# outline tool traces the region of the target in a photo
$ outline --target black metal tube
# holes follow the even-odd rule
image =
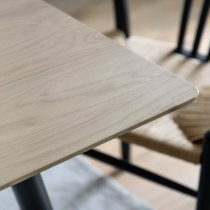
[[[83,154],[96,159],[111,165],[118,168],[126,171],[152,181],[159,184],[163,185],[181,192],[191,196],[195,197],[197,196],[197,192],[196,191],[184,186],[166,178],[160,176],[156,174],[136,166],[113,157],[105,154],[104,153],[93,150],[91,150]]]
[[[120,140],[121,146],[122,160],[128,162],[130,161],[130,145],[127,143]]]
[[[201,11],[200,18],[197,29],[196,37],[195,38],[193,47],[192,52],[192,54],[190,55],[195,56],[197,54],[200,42],[202,35],[203,30],[206,22],[207,16],[209,10],[210,0],[204,0],[203,6]]]
[[[209,50],[207,55],[205,59],[205,61],[209,61],[210,59],[210,48],[209,46]]]
[[[190,9],[192,4],[192,0],[185,0],[182,16],[180,27],[179,35],[178,38],[178,42],[176,51],[179,52],[181,51],[183,46],[184,40],[185,35],[188,21],[189,17]]]
[[[14,193],[17,201],[19,205],[21,210],[53,210],[52,206],[51,204],[41,176],[42,175],[37,175],[35,176],[30,178],[20,183],[13,186],[12,187]]]
[[[210,132],[208,132],[205,137],[205,141],[204,141],[202,158],[201,163],[201,170],[199,186],[198,195],[197,206],[197,210],[210,210]]]
[[[115,20],[116,28],[124,32],[126,38],[128,38],[130,35],[130,28],[129,17],[128,0],[113,0],[115,15]]]

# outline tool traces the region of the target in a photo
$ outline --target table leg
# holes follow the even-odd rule
[[[13,186],[12,187],[14,193],[17,201],[21,209],[22,210],[53,210],[52,206],[49,199],[48,195],[43,182],[41,175],[39,174],[24,181],[20,183]]]

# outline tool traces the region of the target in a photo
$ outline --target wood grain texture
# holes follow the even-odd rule
[[[139,126],[175,109],[195,98],[198,93],[197,89],[189,83],[179,79],[147,61],[125,49],[109,39],[91,29],[44,2],[37,0],[0,0],[0,116],[0,189],[21,181],[54,165]]]

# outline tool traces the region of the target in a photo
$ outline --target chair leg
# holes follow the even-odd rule
[[[197,209],[198,210],[210,210],[210,132],[208,132],[205,137],[205,140],[203,148],[203,154],[201,164],[200,180],[198,192]]]
[[[124,34],[127,39],[130,35],[130,28],[129,19],[128,4],[128,0],[113,0],[114,5],[115,17],[116,28],[122,31],[123,31]]]
[[[130,147],[129,143],[126,143],[122,141],[120,142],[121,144],[121,150],[122,160],[128,162],[130,161]]]

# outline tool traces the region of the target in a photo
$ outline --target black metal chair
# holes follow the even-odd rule
[[[93,150],[86,152],[85,154],[123,170],[127,171],[168,187],[197,198],[197,210],[210,210],[210,186],[209,182],[210,176],[210,132],[207,133],[203,139],[203,142],[196,144],[189,142],[186,137],[180,134],[173,120],[173,116],[169,115],[164,118],[147,126],[146,128],[140,128],[130,132],[120,137],[122,149],[122,159],[118,159],[103,153]],[[178,39],[176,46],[163,42],[147,39],[138,39],[129,41],[133,51],[132,45],[139,45],[139,50],[135,51],[139,54],[160,65],[186,79],[188,79],[200,85],[199,80],[200,74],[204,72],[203,77],[209,72],[210,66],[207,62],[210,58],[210,48],[207,55],[201,55],[198,50],[200,44],[208,13],[209,12],[210,0],[204,0],[203,3],[194,40],[190,51],[185,50],[184,45],[184,39],[186,35],[186,29],[189,22],[189,16],[192,5],[192,0],[185,0]],[[201,164],[200,180],[198,188],[198,192],[164,177],[158,175],[142,168],[136,166],[131,163],[130,156],[130,143],[139,145],[161,153],[193,163],[197,164]],[[130,37],[128,7],[128,0],[114,0],[114,9],[116,16],[116,28],[124,33],[125,37]],[[159,130],[151,132],[149,131],[155,127],[162,129],[162,135],[157,136]],[[193,75],[185,72],[194,72],[196,69],[196,76],[194,77]],[[176,130],[174,138],[171,138],[170,132],[174,132]],[[164,128],[165,125],[171,124],[171,127]],[[168,65],[167,59],[171,61],[172,64]],[[179,73],[184,71],[184,75]],[[204,62],[201,66],[200,62]]]

